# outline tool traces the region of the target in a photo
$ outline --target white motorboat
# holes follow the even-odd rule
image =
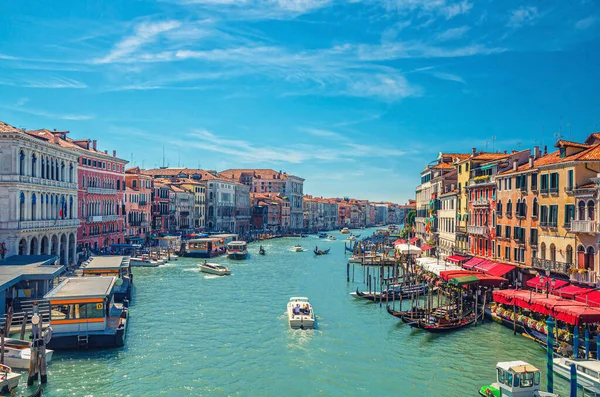
[[[292,249],[292,251],[297,252],[303,252],[304,250],[300,244],[295,245]]]
[[[247,245],[246,241],[232,241],[227,244],[227,249],[226,253],[228,258],[237,260],[246,259],[248,254]]]
[[[352,235],[350,235],[347,239],[347,241],[351,241],[351,242],[356,240],[356,236]]]
[[[231,271],[225,266],[212,263],[205,262],[203,263],[198,264],[198,266],[202,272],[210,274],[222,276],[231,274]]]
[[[291,297],[288,303],[287,307],[288,319],[290,327],[294,329],[300,328],[305,329],[314,328],[314,311],[307,297]]]
[[[31,342],[28,341],[10,338],[5,338],[5,343],[4,362],[8,367],[18,369],[29,369],[29,365],[31,356]],[[46,362],[50,362],[53,354],[53,350],[46,349]]]
[[[332,235],[329,235],[327,238],[330,240],[336,240],[336,237]]]
[[[568,380],[570,379],[570,367],[572,363],[576,364],[577,376],[577,381],[578,385],[588,388],[600,390],[600,361],[588,359],[589,360],[581,359],[576,360],[562,357],[553,358],[553,364],[554,372]]]
[[[348,260],[349,263],[362,263],[362,257],[357,255],[352,255]]]
[[[485,397],[494,396],[533,397],[559,397],[557,394],[541,391],[541,371],[529,363],[522,361],[512,361],[508,362],[498,362],[496,366],[497,382],[481,387],[479,391],[480,395]]]
[[[137,258],[133,257],[129,259],[130,263],[130,266],[135,267],[156,267],[160,264],[157,261],[153,260],[146,256],[144,256]]]
[[[9,366],[0,364],[0,392],[8,392],[14,389],[19,386],[18,385],[22,374],[12,372],[12,370]]]
[[[343,228],[342,228],[340,232],[343,234],[350,234],[350,232],[349,228],[345,227]]]

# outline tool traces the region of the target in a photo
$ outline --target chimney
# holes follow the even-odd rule
[[[113,150],[113,157],[116,157],[116,152],[117,154],[116,150]]]
[[[534,162],[535,157],[532,155],[530,155],[529,158],[529,167],[532,168],[533,168]]]
[[[475,155],[477,151],[476,148],[472,148],[472,154]]]
[[[539,146],[534,146],[534,151],[533,156],[534,154],[534,159],[538,159],[540,156],[541,155],[540,148]]]
[[[92,146],[94,150],[97,150],[97,140],[92,140]]]
[[[546,155],[547,155],[547,145],[544,146],[544,150],[543,154]]]
[[[502,153],[507,154],[507,150],[503,150],[505,151]]]
[[[513,159],[513,171],[516,171],[518,167],[518,161],[517,159]]]
[[[104,150],[104,153],[107,154],[108,154],[108,150]]]

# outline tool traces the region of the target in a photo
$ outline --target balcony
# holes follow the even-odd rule
[[[119,219],[119,215],[99,215],[95,216],[90,216],[87,218],[87,222],[90,223],[94,223],[112,221],[118,221]]]
[[[572,272],[570,276],[570,281],[573,282],[595,285],[598,283],[598,276],[593,270],[583,269],[572,269]]]
[[[462,226],[458,225],[460,226],[456,226],[456,233],[459,234],[467,234],[467,228],[466,226]]]
[[[415,223],[418,223],[425,224],[428,218],[424,217],[415,217]]]
[[[538,258],[533,258],[533,262],[532,266],[537,269],[544,270],[548,268],[552,271],[567,274],[568,269],[572,268],[573,265],[569,263],[564,263],[555,261],[545,260]]]
[[[146,200],[140,200],[138,203],[139,206],[144,206],[148,204]]]
[[[598,224],[591,220],[571,220],[571,232],[577,233],[581,233],[594,234],[598,232]]]
[[[97,187],[87,187],[86,189],[87,193],[92,194],[115,195],[116,195],[116,189],[103,188]]]
[[[78,227],[80,223],[79,219],[60,219],[56,220],[43,220],[21,221],[19,223],[19,229],[23,230],[28,229],[55,229],[71,227]]]
[[[543,195],[547,195],[549,193],[549,189],[547,187],[545,188],[541,188],[539,192],[539,193]]]
[[[549,191],[551,195],[552,194],[558,194],[558,189],[559,191],[558,187],[550,187]]]
[[[486,199],[478,199],[480,200],[476,200],[472,201],[473,208],[474,207],[489,207],[490,203],[490,200]]]
[[[65,182],[34,177],[21,175],[0,175],[0,182],[20,182],[24,183],[35,184],[43,186],[63,188],[77,190],[78,188],[78,183]]]
[[[468,234],[484,236],[487,236],[489,233],[489,228],[486,226],[468,226]]]

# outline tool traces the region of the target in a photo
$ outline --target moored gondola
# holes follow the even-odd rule
[[[401,285],[391,286],[389,289],[382,292],[362,292],[357,289],[356,292],[351,293],[351,295],[373,301],[384,300],[384,299],[391,300],[407,299],[416,296],[424,294],[428,289],[428,285],[423,283],[424,284],[419,284],[403,286]]]
[[[431,323],[423,324],[422,328],[428,332],[435,333],[439,333],[448,332],[460,329],[468,326],[473,324],[477,319],[475,315],[471,313],[471,315],[453,320],[446,320],[442,318],[437,319],[437,323]]]

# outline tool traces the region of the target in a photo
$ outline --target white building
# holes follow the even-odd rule
[[[76,263],[77,230],[79,225],[77,202],[78,189],[77,178],[78,155],[72,151],[61,147],[51,142],[31,136],[12,126],[0,121],[0,246],[4,246],[6,256],[21,255],[53,254],[60,256],[61,264]]]
[[[451,190],[445,193],[444,193],[439,196],[440,202],[440,210],[438,211],[439,229],[438,227],[439,233],[438,249],[441,260],[453,254],[453,251],[455,247],[456,235],[457,196],[457,190]]]

